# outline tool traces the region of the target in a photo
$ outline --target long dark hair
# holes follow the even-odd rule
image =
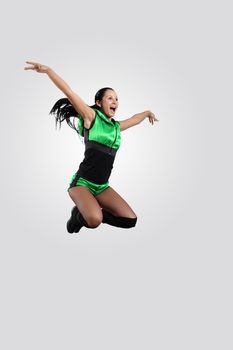
[[[83,132],[80,129],[78,125],[79,124],[77,118],[82,124],[83,120],[82,117],[78,113],[68,99],[69,98],[60,98],[54,105],[49,113],[50,114],[55,116],[56,127],[57,129],[57,125],[59,122],[59,128],[61,128],[61,124],[65,119],[69,126],[75,130],[82,136]],[[89,107],[102,111],[101,110],[101,109],[96,103],[97,101],[101,101],[104,96],[106,91],[108,90],[112,90],[113,92],[113,89],[109,87],[104,87],[97,91],[95,95],[95,104]]]

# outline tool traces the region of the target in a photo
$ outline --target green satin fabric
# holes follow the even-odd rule
[[[118,149],[119,149],[121,142],[120,124],[118,121],[110,120],[100,111],[96,109],[92,108],[95,110],[96,114],[95,120],[92,126],[89,130],[89,140],[91,141],[95,141],[99,143],[103,144],[111,148]],[[84,122],[82,118],[80,118],[78,122],[78,127],[81,135],[85,134],[84,133]]]
[[[89,181],[81,177],[79,177],[76,183],[76,186],[83,186],[87,187],[94,196],[96,196],[102,192],[109,187],[109,183],[108,182],[103,184],[96,184]],[[76,174],[74,174],[71,179],[70,181],[70,185],[72,183]]]

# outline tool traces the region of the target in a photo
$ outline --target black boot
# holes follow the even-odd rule
[[[103,220],[102,222],[116,227],[127,228],[131,228],[136,226],[137,218],[129,218],[125,217],[115,216],[109,212],[103,209],[102,211],[103,215]]]
[[[72,208],[71,215],[70,219],[67,222],[67,231],[70,233],[79,232],[82,227],[84,226],[88,227],[86,222],[79,211],[77,207],[78,206],[76,206]]]

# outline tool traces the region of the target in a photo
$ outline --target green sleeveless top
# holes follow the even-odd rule
[[[114,120],[113,117],[110,121],[100,110],[93,108],[95,110],[96,114],[94,121],[90,128],[86,129],[84,126],[84,120],[80,117],[78,121],[78,128],[81,135],[84,136],[86,132],[88,135],[88,141],[94,141],[114,149],[119,149],[121,143],[120,124],[119,122]]]

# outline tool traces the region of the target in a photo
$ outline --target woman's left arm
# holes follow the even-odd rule
[[[153,125],[155,121],[159,121],[151,111],[146,111],[141,113],[136,114],[130,118],[129,118],[125,120],[119,121],[120,125],[120,130],[122,131],[127,129],[133,126],[137,125],[143,121],[144,119],[148,118],[150,123]]]

